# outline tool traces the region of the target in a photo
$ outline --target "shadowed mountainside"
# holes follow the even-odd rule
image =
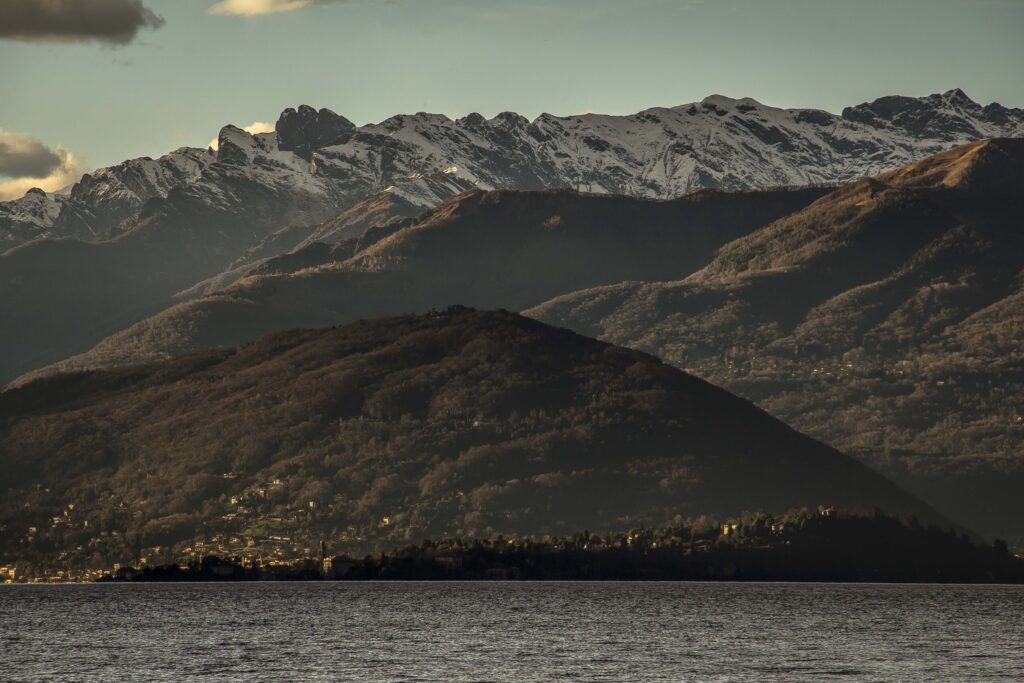
[[[841,116],[818,110],[782,109],[716,95],[683,106],[653,108],[629,116],[581,115],[561,117],[544,114],[531,121],[508,111],[489,119],[474,113],[455,121],[436,114],[401,115],[360,127],[331,111],[304,106],[282,112],[273,132],[252,134],[229,124],[220,130],[216,149],[181,148],[155,160],[143,157],[89,173],[65,193],[50,195],[36,189],[17,200],[0,203],[0,313],[0,382],[84,351],[103,338],[175,302],[225,288],[259,268],[259,261],[319,241],[333,243],[395,216],[412,216],[466,190],[564,188],[656,199],[676,198],[698,189],[748,190],[786,185],[847,181],[891,168],[966,141],[993,136],[1020,136],[1024,130],[1024,110],[975,103],[959,89],[920,98],[887,97],[845,109]],[[71,238],[98,245],[98,250],[62,245],[53,238]],[[641,273],[622,277],[650,279],[663,275]],[[505,305],[498,301],[480,300],[481,306]],[[36,268],[52,260],[62,268]],[[28,242],[29,250],[7,251]],[[575,287],[606,284],[594,280]]]
[[[630,279],[663,279],[683,276],[704,265],[721,245],[770,221],[799,209],[829,191],[822,188],[735,193],[703,191],[669,202],[600,195],[583,195],[569,191],[525,192],[468,192],[415,219],[397,220],[369,230],[362,238],[329,245],[316,243],[253,267],[252,274],[224,290],[173,307],[107,338],[88,352],[59,363],[43,372],[123,365],[154,360],[199,349],[243,343],[270,332],[297,327],[323,327],[362,318],[442,308],[452,304],[522,309],[567,291]]]
[[[85,350],[104,337],[174,303],[174,295],[243,262],[275,255],[318,233],[330,241],[382,218],[409,215],[415,208],[402,198],[372,200],[366,186],[349,187],[343,182],[313,174],[309,161],[291,150],[294,140],[271,133],[252,135],[231,125],[220,131],[216,153],[183,148],[158,160],[138,159],[84,177],[60,203],[57,225],[70,221],[75,227],[44,229],[43,237],[9,249],[0,241],[0,341],[0,382]],[[391,193],[418,192],[426,187],[441,197],[449,197],[473,186],[443,173],[426,173],[394,183]],[[29,202],[32,214],[54,216],[53,207],[39,206],[40,193],[32,193],[18,204]]]
[[[1003,139],[973,143],[838,190],[800,211],[724,246],[706,268],[681,281],[618,284],[562,296],[526,312],[533,317],[655,354],[750,399],[804,431],[870,461],[964,522],[998,535],[1024,538],[1024,513],[1019,492],[1024,484],[1024,416],[1024,361],[1020,341],[1024,336],[1024,141]]]
[[[333,261],[344,261],[356,252],[397,229],[422,212],[418,207],[389,192],[382,192],[357,203],[337,216],[321,223],[310,225],[294,225],[278,230],[249,248],[225,270],[175,295],[175,300],[184,301],[223,289],[248,276],[293,272]]]

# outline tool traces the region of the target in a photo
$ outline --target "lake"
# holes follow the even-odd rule
[[[0,681],[232,681],[748,681],[752,682],[841,681],[1024,681],[1024,586],[983,586],[707,583],[323,583],[32,585],[0,586]]]

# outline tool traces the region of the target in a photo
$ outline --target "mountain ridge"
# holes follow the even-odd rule
[[[563,295],[525,312],[544,321],[652,353],[738,393],[811,434],[868,461],[952,513],[974,526],[1017,538],[1024,535],[1017,520],[1024,518],[1015,489],[1024,478],[1024,463],[1020,462],[1019,397],[1024,394],[1019,343],[1024,235],[1019,228],[1024,209],[1024,140],[1004,139],[972,143],[871,179],[853,183],[722,247],[706,267],[678,281],[623,283]]]
[[[359,127],[333,112],[304,105],[283,111],[273,133],[251,135],[230,124],[220,131],[218,151],[184,147],[158,159],[138,158],[88,174],[62,199],[49,194],[45,211],[34,210],[19,200],[0,202],[0,245],[12,246],[28,238],[70,236],[93,241],[122,232],[148,199],[165,198],[172,188],[200,181],[214,162],[252,163],[254,146],[299,172],[291,181],[306,187],[336,214],[365,197],[389,189],[422,209],[466,189],[538,189],[560,187],[635,196],[673,198],[704,187],[732,190],[761,189],[777,185],[844,182],[879,172],[972,139],[1024,135],[1024,110],[977,104],[958,89],[919,98],[889,96],[844,109],[841,115],[813,109],[782,109],[763,105],[750,98],[735,99],[719,95],[673,107],[655,107],[625,116],[586,114],[559,117],[544,113],[531,120],[507,111],[488,119],[475,113],[454,120],[439,114],[398,115]],[[280,183],[263,174],[269,189]]]
[[[557,187],[651,198],[675,198],[698,188],[745,189],[808,183],[830,184],[891,168],[980,135],[1018,135],[1024,127],[1024,111],[982,107],[961,96],[936,96],[906,99],[899,107],[885,106],[869,124],[814,110],[786,110],[718,96],[674,108],[657,108],[629,116],[539,116],[532,122],[509,112],[488,119],[474,114],[454,121],[442,115],[398,115],[380,123],[356,126],[331,111],[303,106],[283,113],[274,132],[251,134],[230,124],[220,131],[217,150],[184,148],[158,159],[141,158],[96,171],[59,196],[35,192],[0,206],[0,313],[9,324],[0,334],[0,382],[82,352],[102,339],[180,301],[219,290],[265,267],[256,263],[294,249],[355,236],[372,223],[414,215],[470,189],[549,189]],[[50,259],[76,278],[25,272],[29,263]],[[59,238],[97,245],[95,249],[56,245]],[[337,232],[329,227],[336,219],[349,226]],[[338,219],[354,210],[363,220]],[[368,209],[376,196],[380,207]]]
[[[701,266],[725,242],[760,226],[766,220],[788,214],[827,192],[823,187],[802,189],[733,193],[705,190],[676,200],[653,200],[555,190],[539,192],[474,190],[457,196],[420,216],[372,229],[360,239],[317,249],[310,247],[265,263],[270,273],[244,276],[225,289],[177,305],[118,332],[88,351],[21,378],[16,384],[45,373],[155,360],[202,348],[243,343],[268,332],[295,327],[321,327],[356,319],[443,307],[454,303],[515,309],[538,303],[576,283],[616,282],[652,274],[683,275]]]

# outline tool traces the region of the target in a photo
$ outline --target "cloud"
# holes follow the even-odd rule
[[[132,41],[142,28],[157,29],[164,25],[164,19],[143,5],[142,0],[1,0],[0,5],[0,38],[30,42],[59,43],[96,41],[114,45],[123,45]]]
[[[62,158],[54,151],[39,141],[25,135],[0,130],[0,176],[13,177],[30,176],[39,177],[47,175],[62,164]]]
[[[261,122],[257,121],[241,128],[250,134],[265,133],[275,131],[275,124],[268,122]],[[208,144],[207,146],[215,150],[218,149],[218,137],[215,136]]]
[[[0,176],[10,178],[10,180],[0,180],[0,201],[21,197],[28,190],[35,187],[51,192],[62,188],[79,180],[84,172],[81,162],[71,151],[59,146],[53,149],[30,137],[0,129]]]
[[[326,4],[332,0],[222,0],[209,8],[208,13],[218,15],[241,16],[253,16],[292,11],[306,8],[315,5]]]

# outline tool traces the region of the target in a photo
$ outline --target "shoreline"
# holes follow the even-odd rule
[[[1018,582],[994,581],[990,582],[938,581],[902,581],[762,580],[715,580],[705,579],[683,580],[659,579],[438,579],[366,579],[266,580],[197,579],[193,580],[140,581],[104,580],[85,582],[19,582],[0,585],[0,589],[19,587],[141,585],[274,585],[301,584],[324,585],[335,584],[352,585],[363,584],[434,585],[438,584],[507,585],[548,585],[571,584],[606,585],[614,584],[655,585],[710,585],[819,586],[823,585],[844,586],[887,586],[978,587],[982,586],[1001,587],[1024,586],[1024,581]]]

